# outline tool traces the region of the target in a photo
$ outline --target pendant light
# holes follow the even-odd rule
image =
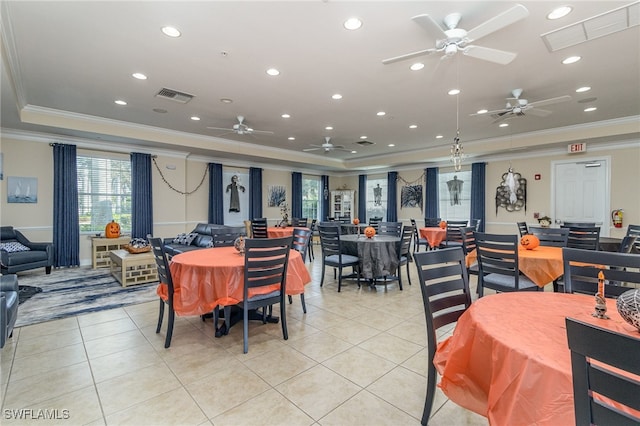
[[[462,162],[464,157],[464,150],[462,145],[460,141],[459,110],[459,97],[460,93],[459,86],[459,61],[456,57],[456,60],[458,93],[455,94],[456,98],[456,136],[453,141],[451,148],[451,157],[450,159],[454,166],[454,171],[460,171],[462,166]]]

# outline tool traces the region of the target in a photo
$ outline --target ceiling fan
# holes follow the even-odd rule
[[[412,20],[421,26],[431,38],[436,40],[435,47],[406,54],[382,60],[383,64],[389,64],[421,56],[441,52],[445,53],[442,59],[453,56],[459,51],[468,56],[504,65],[510,63],[517,55],[516,53],[499,50],[481,46],[471,45],[470,43],[508,26],[528,16],[530,12],[522,5],[518,4],[509,9],[468,31],[457,27],[462,17],[460,13],[452,13],[446,16],[443,21],[446,30],[428,14],[415,15]]]
[[[241,115],[237,116],[238,123],[234,124],[232,128],[207,127],[207,129],[218,130],[222,130],[226,132],[219,136],[221,136],[225,134],[234,132],[239,135],[243,135],[246,134],[250,135],[255,134],[271,134],[275,133],[271,131],[260,130],[256,130],[244,123],[245,118]]]
[[[340,151],[351,152],[351,150],[347,149],[341,145],[335,145],[330,142],[331,137],[325,137],[325,141],[322,145],[318,145],[310,144],[312,148],[303,149],[303,151],[307,152],[319,150],[323,150],[325,154],[326,153],[336,150]]]
[[[512,97],[507,98],[506,107],[503,109],[495,110],[480,114],[478,113],[470,114],[471,116],[484,115],[489,114],[495,119],[494,123],[507,119],[519,116],[524,116],[525,113],[541,117],[545,117],[551,114],[552,112],[548,110],[541,109],[538,107],[570,101],[572,98],[568,95],[561,96],[539,101],[530,102],[526,99],[519,98],[524,90],[515,88],[512,92]]]

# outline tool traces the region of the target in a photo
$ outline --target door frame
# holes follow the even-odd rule
[[[555,224],[556,218],[555,194],[556,182],[556,166],[563,164],[580,164],[598,161],[603,161],[606,165],[604,193],[604,209],[605,215],[602,226],[601,224],[600,236],[607,237],[610,235],[610,228],[611,226],[609,217],[611,209],[611,156],[607,155],[602,156],[582,157],[583,156],[573,159],[567,159],[551,161],[551,175],[550,192],[551,196],[550,205],[552,217]]]

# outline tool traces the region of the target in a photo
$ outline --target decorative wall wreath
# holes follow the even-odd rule
[[[510,167],[507,172],[502,175],[502,181],[496,190],[496,215],[499,207],[503,207],[510,212],[524,210],[526,213],[526,185],[527,181],[518,173],[514,172],[512,168]]]

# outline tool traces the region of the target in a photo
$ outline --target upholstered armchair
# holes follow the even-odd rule
[[[16,274],[0,276],[0,348],[4,347],[7,338],[12,337],[13,328],[17,319],[19,300],[18,282]]]
[[[52,243],[38,243],[29,241],[22,233],[16,230],[11,226],[2,226],[0,229],[0,252],[1,270],[2,274],[11,274],[41,267],[45,267],[46,273],[50,274],[54,259],[54,247]]]

